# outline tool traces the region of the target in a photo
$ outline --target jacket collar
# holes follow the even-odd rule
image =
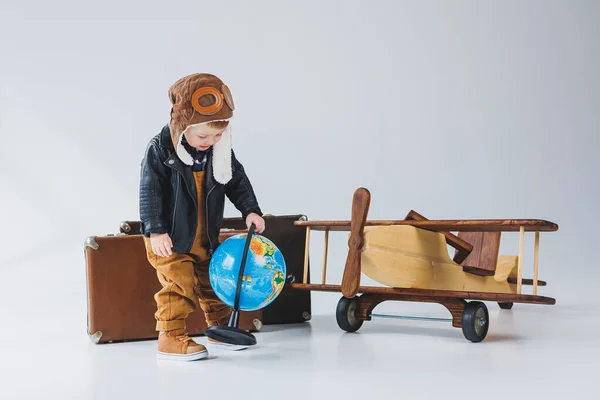
[[[184,176],[191,174],[191,167],[183,163],[174,150],[174,148],[171,137],[169,127],[167,124],[162,130],[159,139],[159,144],[168,150],[169,156],[164,163],[165,165],[178,171]],[[206,181],[211,187],[214,182],[213,178],[213,167],[212,163],[213,153],[213,146],[207,152],[207,158],[205,168]]]
[[[230,127],[228,127],[223,136],[220,142],[212,146],[208,152],[206,164],[206,172],[214,182],[218,182],[224,185],[228,183],[232,178],[233,174],[231,139]],[[168,123],[161,130],[159,142],[161,146],[167,149],[175,155],[169,158],[175,162],[171,166],[176,165],[182,167],[186,165],[177,154],[170,133],[171,133]],[[189,165],[194,165],[192,160]]]

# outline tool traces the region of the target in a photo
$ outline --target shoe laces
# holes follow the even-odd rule
[[[170,335],[171,337],[180,341],[184,343],[188,343],[192,340],[185,331],[177,335]]]
[[[184,333],[185,334],[183,334],[176,336],[176,338],[184,343],[189,343],[192,339],[188,335]]]

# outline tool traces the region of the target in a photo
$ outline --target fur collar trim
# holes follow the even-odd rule
[[[231,128],[231,124],[229,124],[223,133],[221,140],[219,142],[212,146],[213,154],[212,160],[213,174],[216,181],[222,184],[228,183],[232,178],[232,151]],[[208,123],[208,122],[188,126],[179,136],[178,142],[176,148],[176,154],[184,164],[191,166],[194,162],[192,154],[189,153],[182,143],[185,131],[191,127]]]

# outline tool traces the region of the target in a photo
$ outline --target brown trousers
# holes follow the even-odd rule
[[[231,308],[222,303],[215,294],[210,284],[208,273],[210,259],[208,253],[208,240],[206,235],[203,181],[204,171],[194,173],[198,196],[198,227],[195,239],[189,253],[173,253],[167,257],[157,256],[152,250],[149,238],[144,238],[149,262],[156,270],[162,289],[154,295],[157,304],[156,321],[156,330],[163,331],[186,328],[185,320],[190,313],[196,310],[198,303],[204,312],[208,326],[221,325],[227,325],[231,311]]]

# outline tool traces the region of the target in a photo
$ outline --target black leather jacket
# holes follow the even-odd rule
[[[139,206],[142,233],[147,237],[152,233],[168,233],[173,243],[172,251],[181,253],[190,252],[195,237],[198,219],[197,204],[197,192],[192,167],[185,164],[176,156],[168,125],[149,142],[141,164]],[[244,221],[249,213],[263,215],[252,187],[242,165],[232,152],[232,179],[225,185],[219,183],[214,179],[212,169],[212,146],[207,155],[204,183],[207,233],[210,243],[210,254],[219,246],[218,239],[223,217],[226,196],[242,214]]]

